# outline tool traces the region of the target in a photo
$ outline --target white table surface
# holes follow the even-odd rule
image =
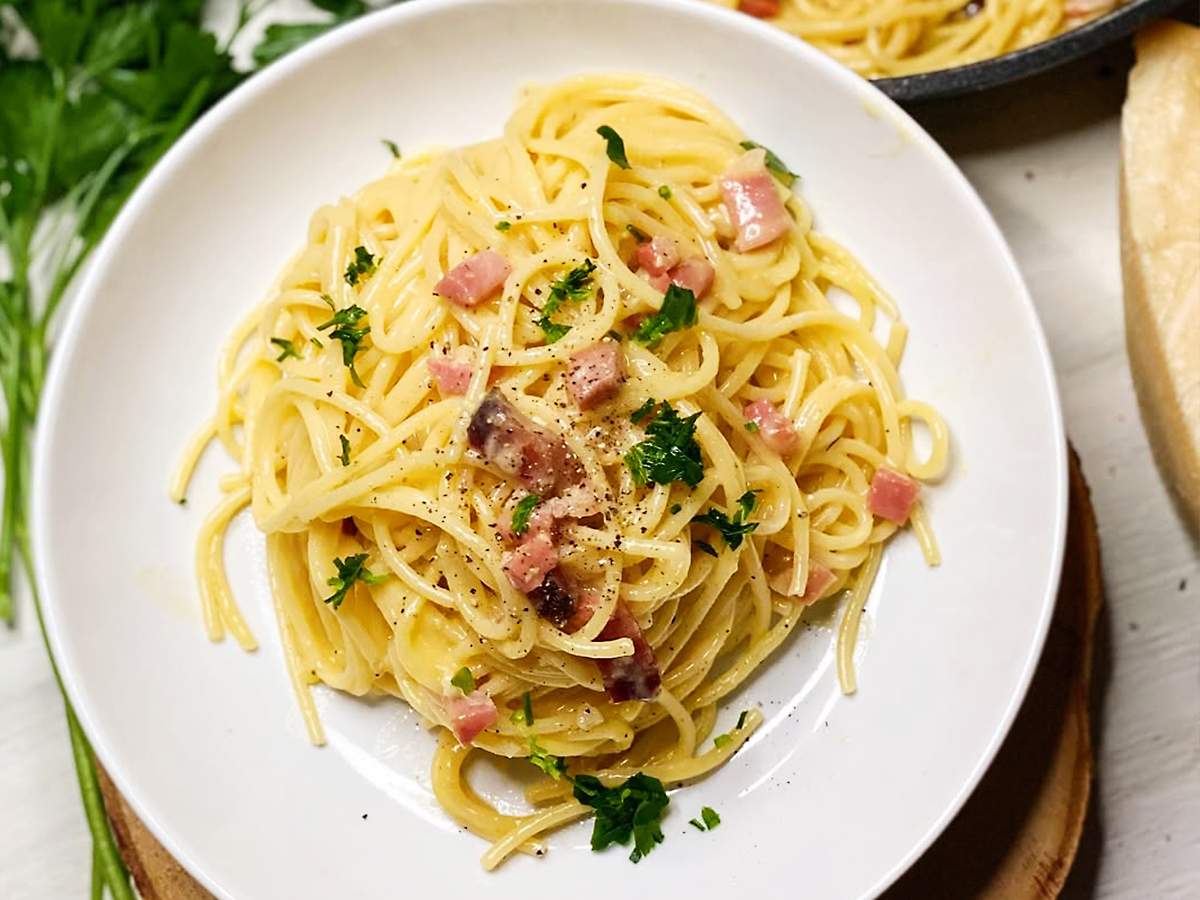
[[[1047,76],[980,97],[917,109],[918,117],[958,162],[994,214],[1017,256],[1047,332],[1063,397],[1069,437],[1082,458],[1099,521],[1107,599],[1098,626],[1097,782],[1087,834],[1064,896],[1166,900],[1200,897],[1200,555],[1183,528],[1154,465],[1138,413],[1125,352],[1117,223],[1118,135],[1129,50],[1119,48]],[[86,897],[90,878],[90,841],[83,818],[61,704],[26,597],[16,630],[0,630],[0,896],[9,900]],[[232,3],[220,3],[215,14],[225,19]],[[277,16],[303,4],[282,3]]]

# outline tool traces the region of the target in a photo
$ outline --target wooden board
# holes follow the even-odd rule
[[[1089,489],[1072,450],[1070,512],[1064,567],[1056,608],[1040,663],[1020,714],[991,768],[960,814],[924,856],[884,896],[886,900],[973,898],[977,900],[1045,900],[1059,896],[1075,856],[1083,829],[1092,778],[1089,702],[1094,624],[1103,599],[1098,535]],[[145,828],[102,770],[101,786],[122,854],[144,900],[205,900],[212,896],[189,876]]]

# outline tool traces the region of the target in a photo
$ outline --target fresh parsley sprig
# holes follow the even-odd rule
[[[708,525],[718,531],[729,548],[736,549],[741,545],[744,537],[754,532],[759,523],[746,521],[753,512],[757,502],[757,491],[747,491],[737,501],[738,508],[731,517],[721,510],[711,508],[703,514],[694,518],[692,522]]]
[[[632,335],[632,339],[651,348],[655,347],[667,334],[685,329],[695,324],[697,320],[696,298],[691,290],[671,284],[667,290],[660,310],[653,315],[643,319]]]
[[[565,777],[571,778],[566,773],[566,762],[564,758],[549,754],[537,741],[535,737],[531,735],[527,738],[530,752],[528,758],[529,762],[554,779],[559,780]]]
[[[696,420],[701,416],[699,412],[682,418],[669,402],[664,401],[658,406],[655,416],[646,427],[647,438],[626,452],[625,461],[636,485],[668,484],[679,481],[694,488],[703,478],[703,466],[700,448],[695,439]]]
[[[361,553],[342,558],[335,558],[333,562],[338,575],[328,578],[327,584],[335,589],[333,594],[323,600],[335,610],[339,609],[353,585],[360,582],[370,585],[380,583],[389,576],[385,574],[377,575],[372,573],[365,566],[369,554]]]
[[[467,666],[463,666],[451,677],[451,685],[460,691],[465,695],[471,694],[476,688],[476,683],[471,669]]]
[[[560,308],[564,302],[580,303],[592,295],[593,288],[593,274],[596,270],[596,265],[590,258],[557,278],[551,283],[549,296],[542,308],[537,323],[542,330],[548,344],[556,343],[570,331],[570,326],[553,322],[552,317]]]
[[[706,831],[710,831],[719,825],[721,821],[720,816],[710,807],[702,807],[701,814],[702,821],[696,818],[689,820],[689,823],[702,832]]]
[[[348,264],[344,274],[344,280],[351,286],[357,286],[363,278],[368,277],[376,271],[377,265],[377,259],[363,246],[357,246],[354,250],[355,258]]]
[[[629,169],[630,165],[627,158],[623,138],[611,126],[603,125],[597,128],[597,133],[606,140],[606,153],[611,162],[623,169]]]
[[[330,319],[318,326],[318,330],[333,329],[329,334],[330,338],[337,340],[341,343],[344,365],[349,369],[353,383],[360,387],[365,387],[358,374],[355,365],[355,357],[363,350],[362,341],[370,331],[370,326],[355,327],[360,320],[367,315],[366,311],[355,304],[344,309],[336,311]]]
[[[600,851],[613,844],[628,845],[631,839],[634,846],[629,858],[631,862],[637,863],[664,839],[660,821],[670,801],[661,781],[643,773],[637,773],[613,788],[607,788],[595,776],[579,775],[573,778],[573,794],[576,800],[595,809],[596,815],[591,840],[592,851]]]
[[[281,362],[289,358],[302,359],[301,354],[291,340],[275,337],[270,337],[270,343],[280,348],[281,352],[276,358],[276,362]]]
[[[528,530],[530,518],[533,511],[541,502],[541,496],[533,494],[528,494],[519,501],[513,510],[511,522],[511,530],[514,535],[520,537]]]

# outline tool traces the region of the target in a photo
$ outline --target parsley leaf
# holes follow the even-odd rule
[[[689,824],[696,828],[700,831],[703,832],[707,830],[703,823],[697,818],[693,818],[689,820]]]
[[[748,421],[744,423],[744,429],[749,432],[759,432],[759,427],[756,421]]]
[[[393,141],[389,139],[382,139],[382,143],[389,151],[394,159],[399,159],[401,156],[401,152],[397,144]]]
[[[657,403],[654,399],[649,398],[630,415],[630,419],[634,424],[638,424],[655,410]]]
[[[350,466],[350,444],[347,438],[344,434],[339,434],[339,439],[341,446],[340,460],[344,468]]]
[[[596,268],[595,264],[590,258],[556,279],[551,284],[549,297],[541,310],[542,314],[537,320],[537,324],[542,330],[548,345],[557,342],[571,330],[570,326],[554,323],[551,317],[565,302],[581,302],[589,297],[593,289],[592,276]]]
[[[276,358],[276,362],[281,362],[290,357],[298,359],[302,358],[300,354],[291,340],[275,337],[271,337],[270,342],[281,349],[280,353]]]
[[[597,133],[605,139],[607,144],[606,151],[610,161],[623,169],[629,169],[630,165],[626,156],[624,141],[614,129],[607,125],[603,125],[597,128]]]
[[[753,511],[757,502],[756,491],[748,491],[737,500],[738,509],[731,518],[722,511],[712,508],[702,515],[696,517],[691,521],[708,525],[719,531],[728,547],[735,549],[739,547],[744,537],[755,531],[759,523],[746,523],[746,519]]]
[[[513,534],[519,537],[528,530],[530,517],[533,511],[541,501],[541,497],[534,494],[528,494],[519,501],[513,511],[511,522],[511,529]]]
[[[660,820],[670,801],[660,780],[639,772],[613,788],[606,788],[595,776],[579,775],[574,778],[573,794],[576,800],[597,810],[591,840],[592,851],[599,851],[613,844],[627,845],[632,838],[634,845],[630,860],[636,863],[664,839]]]
[[[376,584],[386,579],[388,575],[375,575],[365,568],[367,553],[361,553],[344,558],[335,558],[333,562],[338,574],[328,579],[327,584],[335,589],[332,595],[323,600],[327,604],[338,609],[355,583],[360,581],[369,585]]]
[[[341,342],[344,364],[350,371],[352,380],[358,387],[365,387],[355,368],[355,358],[362,349],[361,342],[371,330],[369,326],[358,328],[354,326],[367,314],[365,310],[355,304],[338,311],[326,322],[318,326],[318,330],[333,329],[328,336]]]
[[[701,811],[701,815],[705,824],[710,831],[719,825],[721,820],[718,814],[710,807],[704,806]]]
[[[765,163],[767,168],[774,173],[776,178],[786,186],[791,188],[798,174],[791,171],[787,165],[771,150],[755,142],[747,140],[741,142],[740,146],[746,150],[761,149],[765,150]]]
[[[510,717],[510,721],[514,724],[528,726],[532,725],[534,721],[531,698],[531,693],[527,690],[523,696],[523,704],[521,709],[514,711]]]
[[[626,229],[629,234],[632,235],[639,244],[647,243],[651,240],[650,236],[636,226],[631,223],[626,225]]]
[[[530,736],[528,740],[530,751],[529,762],[554,779],[559,781],[566,773],[567,764],[564,758],[551,755],[541,746],[534,737]]]
[[[548,315],[543,315],[536,322],[543,332],[547,344],[553,344],[562,338],[571,330],[570,326],[554,323]]]
[[[476,683],[472,672],[469,667],[463,666],[451,677],[451,685],[457,688],[465,695],[472,693],[476,688]]]
[[[658,408],[655,418],[646,426],[647,439],[637,444],[626,453],[625,461],[637,485],[668,484],[679,480],[694,488],[703,479],[703,467],[700,448],[695,439],[695,424],[700,412],[682,418],[669,403],[664,401]]]
[[[714,736],[714,747],[721,748],[728,744],[732,739],[728,732]]]
[[[667,185],[663,184],[658,189],[658,193],[661,198],[666,199],[671,199],[672,193],[671,188]]]
[[[750,710],[743,710],[740,714],[735,727],[737,730],[741,730],[744,726]]]
[[[506,220],[502,220],[496,223],[495,228],[498,231],[503,233],[509,231],[512,227],[512,223]]]
[[[253,59],[257,66],[262,67],[342,23],[365,13],[368,7],[360,0],[314,0],[314,5],[333,14],[334,18],[325,22],[287,23],[274,23],[268,26],[262,39],[252,52]]]
[[[358,285],[363,277],[368,277],[374,273],[377,267],[377,262],[374,256],[363,246],[359,246],[354,249],[355,259],[347,266],[344,276],[346,283],[352,286]]]
[[[658,344],[666,334],[682,330],[695,324],[697,320],[696,302],[694,293],[690,290],[671,283],[667,290],[660,310],[654,315],[642,320],[632,337],[636,341],[652,348]]]

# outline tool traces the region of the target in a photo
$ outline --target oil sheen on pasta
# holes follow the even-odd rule
[[[1035,44],[1081,24],[1118,6],[1118,0],[709,0],[761,18],[804,39],[865,77],[875,78],[903,76],[974,63]]]
[[[785,234],[760,250],[737,252],[719,184],[747,136],[703,97],[669,82],[630,75],[580,77],[524,91],[501,137],[469,147],[407,155],[355,195],[316,211],[306,240],[269,295],[235,330],[219,362],[219,406],[188,450],[171,490],[181,500],[196,459],[211,440],[219,441],[238,466],[198,537],[196,559],[207,631],[217,641],[228,631],[247,649],[255,646],[222,570],[223,536],[232,518],[247,505],[265,537],[281,642],[312,741],[324,741],[308,686],[318,682],[354,695],[391,695],[404,700],[442,737],[433,764],[434,793],[451,816],[494,844],[483,860],[491,868],[513,852],[541,853],[541,834],[590,812],[551,779],[531,790],[529,815],[505,816],[482,801],[462,776],[470,753],[527,756],[531,734],[543,749],[609,781],[641,770],[674,785],[700,778],[730,758],[764,719],[756,709],[720,748],[709,742],[719,704],[796,631],[809,605],[800,595],[816,565],[835,576],[823,594],[839,604],[838,669],[845,690],[854,691],[853,651],[859,620],[885,545],[899,527],[867,510],[868,489],[881,466],[923,482],[939,478],[947,465],[947,430],[930,406],[905,398],[897,372],[907,333],[893,302],[847,251],[816,230],[801,196],[777,182],[790,221]],[[496,391],[537,425],[562,438],[602,497],[602,514],[568,525],[559,539],[562,571],[599,597],[593,621],[572,634],[545,620],[506,578],[496,524],[522,490],[469,447],[466,427],[487,392]],[[614,398],[584,413],[567,397],[568,358],[658,310],[664,294],[633,268],[639,241],[649,236],[674,238],[682,256],[707,259],[716,278],[699,303],[698,322],[651,347],[622,339],[627,378]],[[636,485],[623,456],[645,433],[630,416],[648,400],[669,401],[681,415],[695,414],[704,470],[700,484]],[[594,660],[627,656],[631,643],[596,638],[619,601],[636,618],[661,670],[662,688],[652,701],[612,702]],[[446,301],[433,288],[452,266],[484,248],[500,253],[513,267],[499,295],[470,309]],[[460,693],[449,681],[464,665],[501,714],[466,747],[450,734],[446,703]],[[588,259],[595,264],[593,292],[554,313],[571,331],[552,344],[537,322],[553,281]],[[756,491],[755,530],[734,550],[693,518],[712,508],[729,511],[747,491]],[[781,457],[746,423],[743,408],[766,399],[795,425],[796,447]],[[370,329],[351,370],[324,322],[354,304]],[[339,608],[327,603],[335,561],[361,554],[377,579],[354,585]],[[446,357],[468,360],[471,379],[463,395],[442,396],[427,364]],[[606,124],[622,135],[631,168],[614,165],[596,129]],[[934,541],[919,501],[909,520],[930,564],[938,562]],[[375,270],[348,283],[359,247],[373,255]],[[920,420],[932,438],[929,452],[914,451],[911,425]],[[528,691],[536,715],[532,727],[513,719]]]

